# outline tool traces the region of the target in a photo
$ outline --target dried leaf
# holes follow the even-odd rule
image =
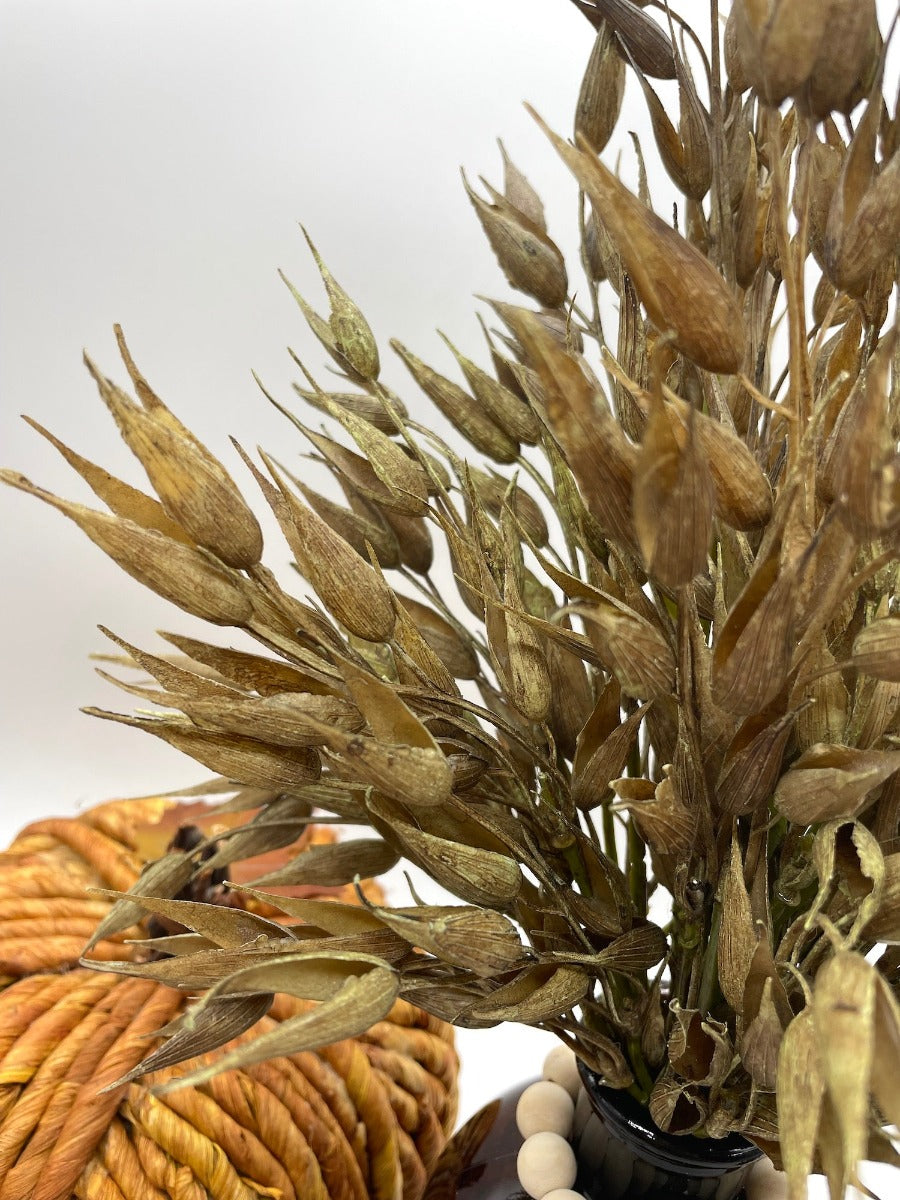
[[[784,1032],[780,1045],[777,1068],[778,1121],[784,1168],[787,1174],[791,1200],[806,1200],[807,1180],[812,1171],[819,1124],[819,1118],[826,1087],[825,1077],[820,1053],[821,1042],[811,1008],[806,1008],[793,1019]]]
[[[245,1067],[276,1056],[296,1054],[361,1034],[387,1015],[399,994],[398,978],[389,968],[372,959],[372,966],[363,974],[350,973],[327,993],[316,995],[325,1002],[314,1010],[283,1020],[274,1028],[244,1042],[208,1065],[166,1082],[155,1089],[159,1095],[186,1086],[196,1087],[223,1071]],[[283,959],[276,967],[253,969],[238,973],[223,984],[227,987],[240,986],[241,990],[259,990],[248,986],[248,978],[274,980],[274,989],[304,996],[313,989],[304,986],[303,961]],[[212,990],[198,1007],[194,1019],[200,1028],[205,1002],[219,996]],[[348,966],[365,967],[363,961],[348,959]],[[300,971],[291,971],[295,961]]]
[[[457,842],[420,830],[409,821],[399,816],[395,808],[384,803],[381,797],[371,793],[366,800],[367,809],[382,823],[382,833],[390,830],[413,862],[426,868],[435,880],[466,902],[488,908],[505,909],[514,901],[523,884],[523,875],[518,863],[507,855]]]
[[[843,1185],[850,1181],[847,1176],[865,1156],[867,1145],[869,1095],[875,1044],[874,1028],[876,971],[861,955],[841,950],[821,968],[816,978],[813,996],[813,1021],[821,1045],[827,1046],[827,1053],[823,1056],[822,1069],[838,1123],[845,1174]]]
[[[862,808],[869,793],[900,768],[900,752],[862,751],[838,744],[818,744],[805,751],[781,778],[774,792],[775,807],[791,821],[802,824],[854,816]]]
[[[377,838],[356,838],[334,843],[309,846],[284,865],[253,880],[253,887],[296,885],[337,886],[351,882],[356,878],[373,878],[391,869],[399,859],[398,850]]]
[[[472,1005],[471,1012],[480,1017],[498,1021],[513,1020],[523,1024],[538,1024],[575,1007],[588,991],[591,979],[586,972],[575,966],[550,966],[538,965],[525,968],[510,982],[493,990],[490,995]]]

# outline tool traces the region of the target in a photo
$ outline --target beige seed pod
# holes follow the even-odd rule
[[[503,161],[504,173],[504,197],[511,207],[524,215],[535,225],[546,232],[546,222],[543,204],[537,192],[522,173],[511,160],[502,141],[498,138],[498,144]]]
[[[677,588],[706,571],[708,550],[712,529],[714,492],[712,477],[704,456],[700,453],[695,423],[688,417],[686,438],[680,446],[661,395],[651,409],[635,467],[633,486],[633,516],[636,533],[648,573],[666,587]]]
[[[289,474],[289,478],[302,494],[312,509],[324,520],[367,562],[370,557],[370,546],[382,568],[391,569],[400,566],[400,552],[397,540],[393,533],[383,522],[371,519],[343,507],[302,484],[300,480]]]
[[[357,732],[363,727],[364,721],[357,707],[343,697],[305,693],[286,693],[262,698],[249,698],[236,695],[225,697],[180,698],[173,706],[178,708],[201,728],[252,738],[276,746],[294,747],[323,745],[324,741],[317,727],[324,723],[348,732]]]
[[[807,225],[810,248],[818,263],[824,264],[826,230],[830,208],[844,158],[844,152],[829,141],[820,141],[813,130],[801,143],[797,159],[797,181],[792,193],[793,212],[796,218],[800,221],[803,198],[807,203]]]
[[[883,102],[880,88],[875,87],[848,148],[832,194],[824,240],[824,261],[829,278],[837,288],[860,296],[882,258],[894,250],[900,237],[900,203],[897,198],[900,181],[900,157],[896,154],[876,173],[876,146]]]
[[[418,384],[448,420],[475,448],[498,462],[509,463],[517,460],[519,449],[519,443],[503,430],[465,390],[430,368],[397,340],[392,338],[390,345],[402,359]]]
[[[862,629],[854,640],[852,653],[854,665],[860,670],[879,679],[900,684],[900,617],[884,616],[871,622]]]
[[[814,120],[822,120],[834,110],[848,114],[867,93],[877,70],[883,42],[878,29],[876,0],[827,0],[826,4],[816,5],[814,18],[826,32],[820,43],[819,51],[804,84],[795,95],[798,108]]]
[[[861,808],[867,795],[900,767],[900,751],[862,751],[838,744],[819,744],[804,752],[781,778],[775,790],[774,797],[776,808],[790,821],[803,824],[854,816]]]
[[[794,644],[795,600],[794,596],[795,572],[786,568],[779,574],[777,558],[771,558],[758,566],[733,606],[714,643],[711,683],[714,701],[730,712],[738,715],[754,713],[762,709],[779,693],[787,676]]]
[[[460,353],[445,335],[440,334],[459,364],[476,400],[482,404],[491,420],[511,438],[529,445],[537,445],[541,435],[541,424],[526,401],[480,368],[476,363]]]
[[[472,190],[463,171],[464,186],[503,272],[511,286],[526,293],[547,307],[556,308],[565,302],[568,289],[568,278],[562,254],[539,225],[517,210],[498,193],[490,189],[495,203],[491,205]]]
[[[392,648],[397,666],[398,678],[411,685],[430,687],[452,696],[458,692],[453,676],[443,661],[423,634],[422,629],[395,595],[396,622],[393,634]]]
[[[775,106],[800,89],[811,73],[824,38],[827,21],[822,12],[822,0],[735,0],[729,19],[733,32],[734,46],[739,64],[738,76],[755,90],[767,104]]]
[[[331,307],[329,323],[335,346],[338,351],[361,379],[369,381],[377,379],[380,367],[377,344],[370,328],[361,311],[335,280],[323,262],[307,231],[302,229],[304,236],[321,274]]]
[[[182,436],[179,425],[159,400],[150,410],[138,407],[120,390],[103,377],[86,357],[86,362],[97,384],[101,396],[115,420],[123,439],[141,463],[166,512],[198,544],[210,550],[230,566],[247,569],[259,562],[264,545],[259,524],[224,467],[192,436]]]
[[[581,135],[598,154],[605,148],[615,128],[621,108],[625,82],[625,62],[619,50],[613,27],[604,21],[599,28],[583,79],[576,104],[575,121],[575,136]]]
[[[504,587],[506,650],[508,665],[508,686],[505,690],[511,703],[528,721],[543,722],[549,715],[551,700],[551,682],[541,635],[518,615],[522,602],[514,570],[508,565],[505,572]]]
[[[146,529],[155,529],[169,537],[186,545],[193,546],[194,542],[182,527],[173,520],[158,501],[115,477],[101,467],[89,461],[64,444],[45,428],[28,416],[22,416],[27,423],[50,442],[115,515],[134,521]]]
[[[279,271],[280,277],[287,287],[303,314],[312,332],[347,378],[360,385],[365,385],[370,381],[358,372],[338,347],[331,325],[312,308],[283,272]]]
[[[292,383],[293,390],[306,402],[324,412],[330,412],[328,401],[365,420],[386,434],[393,435],[397,434],[397,426],[392,416],[387,413],[384,406],[378,398],[365,393],[324,392],[319,390],[302,388],[298,383]],[[391,405],[401,419],[407,419],[409,415],[405,405],[398,397],[391,395]]]
[[[417,574],[427,574],[432,566],[434,551],[429,528],[424,519],[410,517],[389,509],[380,510],[376,503],[375,508],[393,534],[398,544],[401,562]]]
[[[421,516],[428,511],[428,494],[427,475],[423,467],[407,455],[400,446],[368,421],[336,404],[330,403],[327,410],[349,434],[365,457],[377,477],[387,490],[393,502],[392,509],[408,516]]]
[[[586,623],[589,639],[596,648],[603,662],[616,677],[624,694],[638,698],[651,699],[670,693],[674,683],[675,663],[671,648],[660,630],[628,607],[615,601],[608,601],[603,604],[578,609]]]
[[[130,520],[92,510],[84,506],[61,499],[35,485],[17,472],[1,471],[0,480],[41,499],[72,519],[82,531],[127,573],[145,586],[193,615],[219,625],[242,626],[250,620],[252,609],[249,593],[241,577],[216,564],[206,555],[153,529],[147,529]]]
[[[523,532],[535,546],[542,547],[547,543],[549,536],[546,520],[538,504],[529,494],[519,487],[510,485],[509,481],[497,474],[484,472],[469,466],[468,476],[480,502],[493,517],[499,518],[507,501]]]
[[[273,788],[292,788],[316,779],[320,773],[319,753],[313,748],[276,746],[232,733],[223,734],[197,728],[187,721],[132,717],[89,708],[82,710],[90,715],[139,728],[153,734],[227,779],[250,786]]]
[[[596,26],[601,19],[609,23],[639,69],[647,75],[658,79],[674,79],[676,75],[674,56],[669,36],[651,16],[629,0],[594,0],[596,15],[593,19]]]
[[[741,311],[732,290],[711,263],[694,247],[661,220],[590,153],[567,144],[555,134],[530,110],[598,209],[649,316],[660,331],[673,331],[675,347],[706,370],[730,374],[738,370],[743,360],[746,335]]]
[[[396,595],[397,601],[413,621],[423,637],[454,677],[460,679],[473,679],[479,674],[479,660],[471,642],[463,637],[460,631],[430,606],[405,595]]]
[[[300,569],[322,599],[330,613],[353,634],[368,641],[381,642],[389,639],[394,627],[395,616],[390,589],[381,576],[341,537],[320,517],[298,499],[283,480],[271,461],[264,455],[264,460],[286,505],[287,519],[281,526]]]
[[[730,853],[720,881],[720,899],[722,910],[718,947],[717,967],[720,986],[729,1005],[740,1015],[743,1009],[745,984],[756,947],[756,937],[750,901],[745,882],[740,846],[737,838],[732,838]]]

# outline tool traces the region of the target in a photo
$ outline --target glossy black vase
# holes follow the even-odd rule
[[[682,1200],[685,1196],[705,1200],[741,1200],[745,1178],[761,1152],[739,1135],[716,1139],[669,1135],[657,1128],[644,1107],[626,1093],[603,1087],[599,1077],[581,1067],[582,1076],[592,1109],[575,1144],[580,1171],[574,1188],[592,1200]],[[426,1200],[530,1200],[517,1179],[516,1160],[522,1140],[515,1123],[516,1103],[529,1081],[511,1090],[479,1114],[456,1136],[455,1161],[448,1159],[436,1173],[426,1193]]]

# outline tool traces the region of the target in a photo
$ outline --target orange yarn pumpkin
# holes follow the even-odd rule
[[[75,818],[39,821],[26,828],[0,856],[0,1200],[259,1200],[418,1200],[456,1117],[458,1064],[451,1027],[403,1001],[361,1038],[223,1073],[204,1084],[155,1097],[150,1087],[203,1061],[168,1069],[107,1092],[102,1090],[138,1064],[153,1047],[152,1034],[183,1011],[185,995],[157,983],[77,966],[79,954],[111,902],[85,893],[91,887],[127,890],[146,860],[159,854],[182,819],[203,824],[203,807],[154,797],[104,804]],[[144,934],[137,928],[99,942],[90,957],[106,961],[131,957],[128,939]],[[306,1010],[305,1002],[280,995],[252,1033]],[[328,828],[309,827],[300,845],[334,839]],[[353,888],[324,890],[341,900],[353,900]],[[248,875],[259,875],[267,866],[256,861],[248,866]]]

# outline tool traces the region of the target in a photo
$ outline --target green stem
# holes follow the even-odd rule
[[[717,980],[717,954],[722,915],[722,906],[717,898],[713,904],[710,926],[707,943],[704,953],[698,999],[698,1006],[702,1014],[706,1014],[709,1010]]]
[[[628,1051],[628,1056],[636,1077],[636,1081],[628,1090],[636,1099],[645,1104],[652,1090],[654,1085],[643,1056],[639,1037],[633,1036],[628,1039],[627,1047]]]
[[[627,845],[628,883],[630,896],[639,916],[646,917],[647,909],[647,883],[645,853],[645,846],[636,829],[633,820],[629,817],[627,824]]]
[[[618,863],[618,858],[615,833],[615,817],[608,804],[604,804],[602,811],[602,836],[604,852],[612,861]]]

